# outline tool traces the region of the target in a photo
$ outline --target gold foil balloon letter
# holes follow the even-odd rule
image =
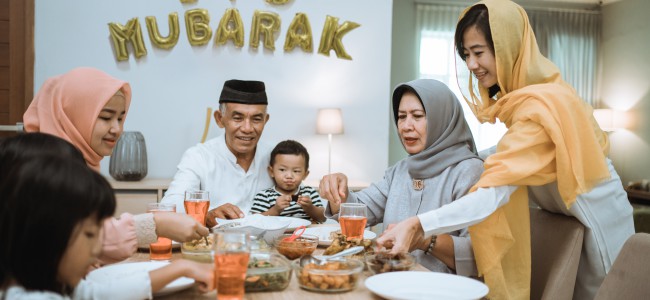
[[[134,50],[134,54],[136,58],[139,58],[146,55],[147,51],[144,45],[142,33],[138,18],[133,18],[128,21],[126,25],[122,25],[114,22],[108,23],[109,31],[111,36],[116,57],[118,61],[128,60],[128,56],[127,41],[130,41]]]
[[[267,3],[278,5],[282,5],[285,4],[291,0],[266,0]]]
[[[313,40],[311,28],[310,23],[306,14],[297,12],[289,27],[286,36],[285,40],[284,49],[287,52],[292,51],[297,45],[301,47],[303,51],[311,53],[313,50]]]
[[[189,43],[194,46],[204,45],[208,43],[212,36],[212,31],[209,25],[210,18],[207,9],[193,9],[185,12],[185,17],[186,29],[188,37]]]
[[[216,43],[219,45],[224,45],[228,39],[232,39],[235,46],[242,48],[244,44],[244,28],[242,20],[238,10],[234,8],[228,8],[222,17],[218,26],[216,37]]]
[[[270,50],[275,50],[275,34],[280,28],[281,21],[279,15],[275,13],[271,12],[260,11],[256,10],[253,16],[252,26],[250,36],[250,47],[257,49],[259,45],[260,38],[260,34],[263,33],[264,35],[264,47]]]
[[[343,36],[352,30],[360,26],[360,24],[348,21],[345,21],[342,25],[338,26],[338,18],[334,17],[328,15],[324,24],[318,52],[319,53],[329,57],[330,50],[334,50],[338,58],[352,60],[351,56],[347,54],[343,45],[342,40]]]
[[[159,48],[166,49],[170,49],[174,47],[177,43],[179,38],[179,25],[178,14],[175,12],[168,15],[168,21],[169,33],[167,37],[163,37],[160,33],[155,16],[149,16],[145,18],[150,40],[151,40],[152,44]]]

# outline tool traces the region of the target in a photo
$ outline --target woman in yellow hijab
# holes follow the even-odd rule
[[[484,0],[464,10],[457,25],[455,40],[458,53],[472,74],[467,83],[469,94],[465,99],[480,122],[494,122],[498,119],[509,129],[496,146],[496,152],[485,159],[485,170],[479,181],[468,195],[444,207],[406,220],[385,233],[377,242],[381,245],[392,245],[394,252],[405,251],[424,236],[437,235],[470,225],[470,234],[479,272],[490,288],[489,299],[530,299],[530,241],[528,199],[550,212],[573,216],[585,225],[584,242],[574,292],[574,299],[593,299],[603,279],[626,239],[634,233],[631,207],[619,177],[607,156],[609,146],[607,137],[594,120],[593,111],[562,78],[557,67],[540,53],[527,16],[523,8],[508,0]]]

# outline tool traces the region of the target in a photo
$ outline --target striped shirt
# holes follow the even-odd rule
[[[262,213],[267,211],[274,206],[278,197],[282,195],[273,187],[258,192],[255,196],[250,213]],[[302,219],[311,220],[311,218],[302,208],[298,203],[292,201],[289,206],[280,213],[280,216],[301,218]],[[313,187],[308,186],[304,186],[301,184],[296,195],[309,195],[314,206],[319,207],[323,207],[323,203],[319,194]]]

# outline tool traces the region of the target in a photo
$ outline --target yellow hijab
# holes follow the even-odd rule
[[[499,91],[496,100],[489,98],[487,89],[479,86],[479,95],[474,94],[472,78],[468,81],[471,99],[465,99],[481,122],[495,122],[498,117],[509,129],[497,145],[497,152],[486,159],[484,172],[472,191],[480,187],[491,187],[513,185],[521,187],[510,197],[509,203],[500,208],[482,222],[469,228],[479,273],[490,288],[489,297],[495,299],[530,299],[530,231],[527,186],[537,186],[556,181],[564,204],[569,208],[575,201],[577,195],[588,192],[597,184],[610,176],[605,159],[609,146],[607,138],[594,120],[592,108],[578,97],[574,89],[563,81],[557,67],[540,53],[526,13],[522,7],[508,0],[484,0],[476,4],[483,4],[488,8],[491,32],[494,44]],[[468,12],[468,8],[461,15],[460,19]]]

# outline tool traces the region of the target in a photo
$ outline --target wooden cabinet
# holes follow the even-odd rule
[[[145,213],[147,209],[147,203],[159,202],[162,198],[172,179],[164,179],[146,178],[140,181],[117,181],[111,178],[107,178],[114,190],[117,202],[115,217],[125,212],[136,214]]]

